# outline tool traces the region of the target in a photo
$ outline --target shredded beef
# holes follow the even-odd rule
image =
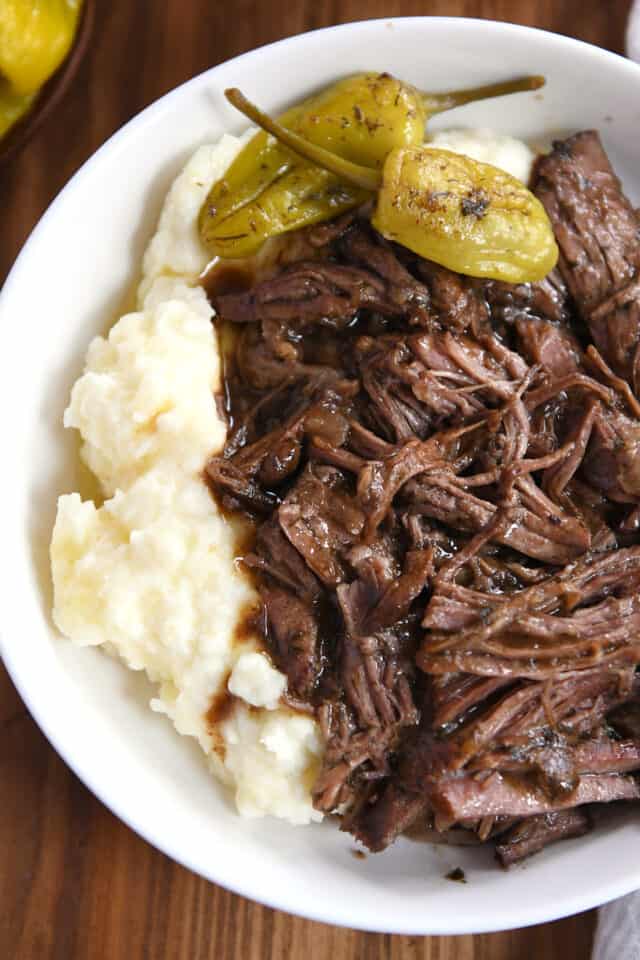
[[[365,514],[346,488],[344,474],[334,467],[309,464],[287,495],[278,510],[278,517],[282,530],[313,572],[327,586],[335,587],[345,579],[346,572],[343,554],[357,539],[362,532],[365,524]]]
[[[592,803],[607,803],[619,800],[640,800],[640,785],[635,777],[624,775],[586,775],[579,778],[575,789],[561,799],[551,800],[540,790],[530,785],[525,778],[519,781],[517,777],[505,778],[500,772],[492,772],[484,779],[468,776],[443,778],[433,788],[430,794],[430,802],[443,820],[452,823],[487,816],[511,816],[522,817],[553,812]]]
[[[591,823],[588,813],[581,808],[577,808],[528,817],[521,821],[496,843],[496,854],[501,864],[506,868],[526,858],[559,840],[583,836],[591,829]]]
[[[568,291],[559,271],[555,268],[545,279],[537,283],[509,284],[498,281],[489,281],[484,284],[484,295],[493,320],[509,325],[525,318],[537,318],[563,324],[567,322],[570,316],[570,311]]]
[[[458,332],[469,330],[476,336],[487,327],[489,314],[487,305],[478,286],[467,278],[453,272],[444,267],[426,260],[419,260],[416,265],[416,271],[430,291],[432,313],[443,328]]]
[[[580,366],[580,349],[576,339],[566,326],[556,325],[541,317],[522,316],[516,320],[515,325],[522,352],[530,364],[538,364],[550,377],[561,378],[571,376]]]
[[[447,843],[494,843],[501,864],[510,865],[558,840],[587,832],[592,805],[640,799],[640,482],[640,250],[638,223],[595,133],[587,131],[559,144],[536,164],[535,189],[547,210],[560,248],[559,267],[539,283],[513,284],[463,277],[378,236],[364,209],[280,240],[277,259],[243,291],[211,294],[226,351],[223,407],[230,423],[225,449],[207,464],[206,479],[224,509],[250,515],[256,537],[242,558],[261,595],[264,647],[287,678],[287,703],[316,715],[326,749],[311,793],[317,809],[341,817],[341,825],[372,851],[382,850],[407,830]]]
[[[347,825],[350,832],[372,852],[380,852],[390,845],[402,833],[409,829],[427,809],[427,799],[421,795],[408,793],[391,781],[387,783],[382,793],[374,802],[363,805],[353,817],[349,818]]]
[[[607,297],[633,279],[640,262],[638,223],[633,207],[623,193],[620,183],[611,166],[597,132],[586,131],[554,144],[554,150],[538,162],[535,177],[535,190],[545,207],[553,225],[561,253],[560,270],[576,304],[585,317]]]
[[[636,280],[640,259],[640,227],[636,213],[624,194],[596,131],[586,131],[554,145],[552,153],[538,162],[536,176],[536,192],[544,205],[553,225],[560,250],[560,270],[578,309],[588,325],[595,345],[616,372],[632,380],[640,332],[639,287]]]
[[[265,606],[270,640],[276,664],[282,667],[287,676],[289,689],[298,699],[311,699],[315,687],[321,671],[321,664],[317,623],[312,606],[306,603],[293,593],[279,587],[271,587],[263,586],[261,590],[262,599]]]

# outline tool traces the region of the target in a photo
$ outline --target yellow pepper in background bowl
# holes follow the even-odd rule
[[[21,120],[26,127],[45,87],[68,58],[78,36],[83,11],[89,0],[0,0],[0,138],[8,140]],[[0,147],[0,156],[4,145],[4,141]]]

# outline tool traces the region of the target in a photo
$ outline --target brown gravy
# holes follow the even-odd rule
[[[245,292],[251,288],[255,280],[255,270],[250,266],[242,262],[216,260],[209,265],[201,281],[209,299],[228,294]]]
[[[224,761],[225,753],[225,743],[219,728],[220,724],[229,717],[233,709],[235,697],[229,691],[227,686],[230,673],[227,673],[219,691],[215,695],[206,714],[206,722],[212,739],[213,751]]]

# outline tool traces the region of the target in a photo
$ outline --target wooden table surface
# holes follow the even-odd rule
[[[544,960],[581,960],[588,957],[595,921],[593,913],[530,929],[494,935],[422,938],[358,933],[292,917],[244,900],[200,879],[149,846],[115,818],[84,787],[54,753],[27,713],[4,670],[0,665],[0,952],[1,960],[174,960],[266,960],[280,958],[324,960],[510,960],[528,957]],[[78,167],[109,135],[147,104],[196,73],[258,45],[334,23],[394,15],[463,15],[514,21],[563,33],[621,52],[629,0],[258,0],[237,0],[230,6],[215,0],[99,0],[93,45],[69,96],[24,152],[0,172],[0,283],[4,278],[21,246],[45,208]],[[43,290],[43,318],[46,323],[46,294]]]

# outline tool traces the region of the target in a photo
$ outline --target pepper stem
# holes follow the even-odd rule
[[[353,163],[332,153],[285,128],[262,111],[245,97],[238,88],[225,89],[225,97],[238,110],[298,155],[331,172],[347,183],[371,192],[377,191],[382,186],[382,174],[374,169]]]
[[[427,113],[431,115],[451,109],[471,102],[510,94],[518,92],[532,91],[541,88],[546,82],[544,76],[535,75],[518,78],[510,81],[496,83],[468,89],[438,93],[422,93],[423,102]]]

